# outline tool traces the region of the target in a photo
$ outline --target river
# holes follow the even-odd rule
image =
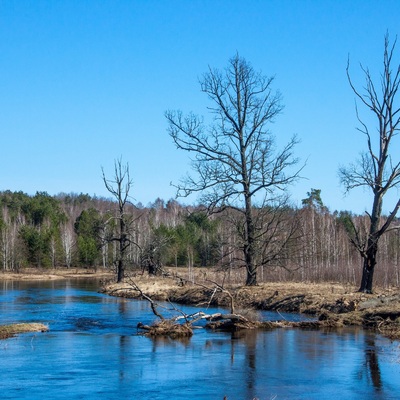
[[[136,334],[137,322],[150,323],[155,320],[148,303],[144,301],[111,297],[97,292],[98,284],[93,280],[70,280],[66,281],[0,281],[0,306],[1,324],[26,321],[46,323],[50,332],[23,334],[0,342],[0,387],[1,399],[148,399],[156,400],[191,399],[233,400],[332,399],[400,399],[400,344],[361,329],[349,329],[327,332],[317,330],[283,329],[244,332],[238,335],[210,332],[203,329],[196,330],[192,338],[182,341],[163,339],[153,340]],[[269,313],[263,316],[279,320],[280,315]],[[189,307],[185,307],[186,313],[193,310]]]

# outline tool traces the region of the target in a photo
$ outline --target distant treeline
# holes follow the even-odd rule
[[[45,192],[39,192],[32,196],[19,192],[4,191],[0,193],[0,265],[3,271],[17,271],[24,267],[51,268],[96,267],[113,268],[117,255],[116,232],[118,228],[114,218],[117,204],[110,199],[93,197],[86,194],[60,194],[52,197]],[[128,273],[130,268],[138,270],[155,266],[172,266],[188,268],[189,273],[196,267],[218,267],[229,272],[231,279],[237,276],[237,282],[243,282],[241,276],[243,267],[235,253],[240,246],[242,227],[239,220],[235,230],[232,223],[235,211],[227,210],[209,216],[201,206],[185,206],[174,200],[157,199],[146,207],[133,204],[126,208],[130,218],[130,241],[126,263]],[[359,282],[361,273],[360,256],[349,241],[348,230],[355,227],[348,224],[350,212],[331,212],[311,197],[304,200],[302,208],[286,208],[279,211],[279,219],[276,210],[271,210],[271,218],[264,230],[271,232],[266,237],[263,251],[274,254],[268,264],[259,268],[259,281],[274,280],[297,280],[314,282],[333,281],[355,284]],[[380,244],[376,283],[383,285],[399,285],[400,235],[396,229],[387,233],[381,240]],[[367,217],[352,215],[360,234],[367,232],[368,222]],[[296,230],[287,243],[280,240],[286,230],[293,230],[294,225]]]

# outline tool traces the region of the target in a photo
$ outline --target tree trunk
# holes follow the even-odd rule
[[[257,284],[257,269],[255,265],[253,263],[249,262],[248,262],[246,266],[247,270],[246,286],[256,286]]]
[[[117,283],[123,282],[124,278],[124,267],[122,259],[118,260],[117,277]]]
[[[124,280],[125,270],[126,248],[126,227],[124,219],[124,210],[122,206],[120,209],[119,217],[120,221],[120,227],[119,248],[118,271],[117,281],[118,283],[123,281]]]
[[[147,263],[148,274],[151,275],[156,276],[161,275],[162,271],[162,269],[160,263],[151,256],[148,258]]]
[[[380,237],[384,231],[380,232],[379,227],[379,222],[382,211],[382,195],[380,191],[376,190],[374,197],[374,201],[372,211],[370,218],[371,222],[368,239],[366,251],[364,255],[363,270],[362,278],[360,287],[359,292],[368,293],[372,293],[372,288],[374,269],[377,262],[376,257],[378,249],[378,241]]]
[[[257,286],[257,267],[254,263],[254,240],[253,223],[251,220],[251,224],[247,224],[248,229],[247,236],[247,244],[245,247],[245,257],[247,273],[246,282],[246,286]]]
[[[258,282],[257,281],[257,267],[254,262],[255,243],[254,232],[254,224],[252,216],[251,204],[250,199],[246,199],[246,228],[247,228],[244,252],[246,267],[247,271],[246,286],[256,286]]]
[[[376,258],[378,247],[376,241],[371,244],[364,258],[363,265],[363,270],[360,288],[359,287],[359,292],[367,293],[372,294],[372,289],[374,269],[376,264]]]

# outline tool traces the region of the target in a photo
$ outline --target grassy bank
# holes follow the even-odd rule
[[[251,287],[235,284],[224,283],[223,287],[225,291],[215,289],[226,281],[223,273],[209,269],[195,268],[195,274],[190,277],[195,283],[190,282],[183,269],[179,272],[179,276],[185,278],[157,277],[139,274],[127,277],[124,283],[116,284],[114,274],[107,270],[72,269],[26,269],[16,273],[0,272],[0,280],[48,280],[78,278],[97,278],[107,282],[101,290],[110,295],[131,298],[141,298],[141,294],[133,288],[132,282],[138,285],[143,293],[156,301],[167,300],[177,303],[194,305],[204,310],[209,306],[229,307],[233,300],[236,309],[267,310],[282,312],[304,313],[315,317],[317,322],[314,326],[328,327],[359,326],[379,332],[391,338],[400,340],[400,288],[384,288],[376,287],[373,294],[358,293],[355,286],[336,283],[284,282],[270,282]],[[168,272],[175,273],[177,269],[172,269]],[[289,326],[285,322],[282,326]]]
[[[140,298],[141,294],[131,286],[130,280],[139,286],[142,292],[156,301],[167,300],[178,303],[195,305],[204,310],[208,305],[215,306],[229,307],[233,298],[236,308],[298,313],[302,313],[314,316],[317,321],[313,326],[327,327],[331,328],[347,326],[359,326],[379,332],[393,339],[400,339],[400,296],[398,288],[376,288],[374,294],[358,293],[356,287],[335,283],[279,282],[263,283],[253,287],[249,287],[237,285],[224,285],[226,292],[215,290],[216,286],[209,282],[214,279],[195,277],[195,284],[176,279],[140,275],[126,279],[126,282],[118,284],[110,283],[103,288],[104,292],[114,296],[133,298]],[[281,326],[288,326],[291,324],[281,324]]]

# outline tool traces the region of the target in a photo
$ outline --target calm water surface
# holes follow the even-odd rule
[[[137,322],[149,323],[154,320],[147,302],[115,298],[97,293],[97,282],[77,280],[64,282],[0,282],[0,323],[28,321],[41,322],[49,325],[50,331],[46,333],[25,334],[0,342],[0,399],[11,399],[211,399],[222,400],[225,395],[230,400],[261,399],[400,399],[400,351],[398,342],[393,343],[383,338],[361,330],[345,330],[338,332],[323,332],[314,330],[282,329],[265,332],[249,332],[239,335],[208,332],[200,328],[189,341],[153,340],[135,334]],[[280,319],[279,315],[268,313],[265,318]]]

